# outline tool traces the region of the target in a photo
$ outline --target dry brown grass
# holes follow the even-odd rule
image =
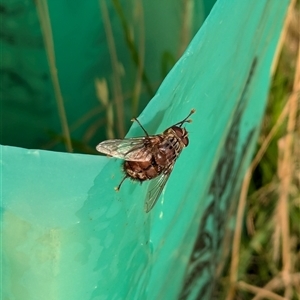
[[[283,77],[289,62],[294,61],[294,75],[291,91],[286,91],[289,95],[284,106],[275,123],[267,133],[264,127],[262,133],[262,143],[246,174],[243,182],[237,214],[237,220],[232,247],[230,271],[230,286],[227,296],[227,300],[236,299],[248,295],[247,299],[300,299],[300,274],[299,270],[300,262],[299,250],[300,242],[299,236],[300,228],[299,209],[300,205],[299,178],[299,140],[300,136],[299,125],[300,71],[300,42],[299,2],[296,6],[296,1],[292,1],[288,12],[287,21],[281,39],[281,61],[283,54],[289,58],[279,66],[276,72],[283,72]],[[272,141],[277,141],[277,174],[269,184],[261,187],[259,191],[255,191],[255,197],[258,201],[256,205],[263,203],[270,203],[271,196],[274,207],[270,214],[260,214],[260,208],[254,210],[250,207],[254,196],[249,195],[249,188],[255,170],[268,150]],[[245,271],[250,273],[242,274],[240,268],[240,258],[242,249],[246,247],[242,240],[244,214],[246,210],[250,212],[247,216],[248,234],[253,240],[257,231],[265,230],[266,237],[271,233],[272,237],[271,241],[266,241],[260,245],[260,258],[254,260],[265,261],[265,264],[255,267],[267,275],[263,278],[259,278],[259,274],[253,275],[252,270],[253,266],[250,262]],[[266,220],[258,224],[269,224],[264,229],[257,228],[259,217]],[[267,123],[271,122],[270,117],[266,115]],[[271,95],[270,101],[277,98]],[[278,66],[278,58],[274,59]],[[243,278],[248,279],[248,282],[240,279]],[[268,244],[271,248],[265,249]],[[251,240],[246,244],[251,245]]]

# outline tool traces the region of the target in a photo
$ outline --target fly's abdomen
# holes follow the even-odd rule
[[[154,158],[150,161],[141,162],[135,161],[125,161],[124,164],[124,170],[126,174],[134,180],[141,181],[152,179],[158,176],[161,172],[162,171],[160,167],[156,163],[154,159]]]

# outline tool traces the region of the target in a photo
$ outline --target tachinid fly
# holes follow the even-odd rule
[[[135,118],[131,121],[136,121],[145,133],[145,137],[140,137],[124,139],[116,139],[104,141],[97,145],[96,150],[104,154],[125,160],[123,166],[125,175],[116,190],[119,190],[126,177],[141,182],[148,180],[152,180],[150,190],[145,205],[145,211],[148,212],[152,209],[159,197],[173,169],[175,163],[183,148],[187,147],[189,142],[187,129],[181,127],[186,123],[192,122],[188,118],[196,111],[192,109],[188,116],[181,121],[168,128],[161,134],[153,135],[149,135],[139,121]]]

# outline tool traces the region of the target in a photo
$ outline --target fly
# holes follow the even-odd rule
[[[186,118],[168,128],[161,134],[153,135],[149,135],[136,117],[131,121],[136,121],[144,132],[146,136],[126,139],[114,139],[104,141],[97,145],[96,149],[101,153],[124,160],[123,167],[125,175],[121,182],[115,189],[118,191],[126,178],[141,182],[148,180],[152,180],[153,185],[150,189],[145,204],[145,211],[148,212],[153,208],[159,197],[173,169],[174,165],[182,150],[189,145],[188,133],[186,129],[182,127],[185,123],[189,123],[192,121],[188,118],[196,111],[193,108]]]

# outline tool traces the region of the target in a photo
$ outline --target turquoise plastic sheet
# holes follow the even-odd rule
[[[270,70],[289,1],[235,1],[219,0],[182,57],[169,74],[150,103],[138,118],[150,133],[158,133],[185,117],[192,107],[197,111],[192,117],[193,123],[186,125],[190,138],[190,143],[177,162],[169,181],[154,209],[147,215],[143,210],[149,184],[140,185],[126,180],[118,194],[113,189],[122,179],[121,161],[108,157],[61,153],[6,147],[1,147],[2,192],[2,237],[3,299],[200,299],[211,299],[215,293],[216,271],[222,262],[224,231],[234,227],[234,212],[241,181],[252,155],[265,107],[270,81]],[[143,134],[138,126],[134,123],[127,136],[138,136]]]

